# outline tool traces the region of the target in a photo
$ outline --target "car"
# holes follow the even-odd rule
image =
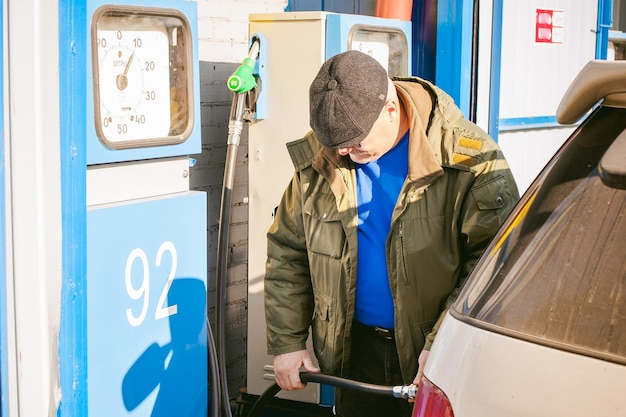
[[[415,401],[413,417],[451,417],[626,416],[626,396],[622,391],[626,385],[626,61],[590,61],[578,74],[563,97],[556,114],[559,124],[575,124],[582,120],[526,191],[476,264],[458,296],[446,314],[432,346]]]

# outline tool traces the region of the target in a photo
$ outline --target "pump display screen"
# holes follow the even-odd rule
[[[348,44],[349,49],[356,50],[369,54],[382,64],[385,68],[390,76],[407,76],[408,60],[408,46],[407,39],[403,31],[396,28],[383,27],[379,26],[355,25],[350,32]]]

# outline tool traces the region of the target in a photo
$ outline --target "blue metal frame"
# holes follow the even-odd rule
[[[59,336],[59,352],[60,382],[63,396],[57,412],[59,416],[80,416],[87,415],[87,359],[86,292],[86,145],[85,138],[87,115],[84,91],[87,87],[86,67],[87,57],[87,27],[86,0],[70,0],[59,2],[59,39],[60,109],[67,109],[60,112],[61,186],[62,226],[62,297],[61,322]]]
[[[436,60],[437,24],[437,0],[413,0],[412,23],[412,42],[413,48],[411,49],[413,74],[435,83]]]
[[[470,100],[472,33],[473,11],[473,0],[450,0],[438,2],[437,23],[438,30],[437,35],[436,71],[435,82],[442,89],[452,96],[455,102],[467,118],[469,118]]]
[[[606,59],[607,55],[609,36],[609,30],[612,26],[613,0],[598,0],[598,19],[596,43],[596,59]]]
[[[562,127],[562,125],[558,123],[555,116],[534,116],[532,117],[508,118],[499,120],[498,127],[500,132],[521,130],[538,129],[543,129],[555,127]]]
[[[501,74],[502,35],[503,7],[503,0],[493,0],[492,25],[492,38],[491,61],[489,110],[488,133],[496,142],[498,141],[499,123],[500,94]]]

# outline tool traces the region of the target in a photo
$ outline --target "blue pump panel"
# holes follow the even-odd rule
[[[208,402],[206,290],[207,286],[206,253],[206,193],[185,192],[164,197],[139,200],[131,202],[98,206],[89,209],[87,215],[87,341],[88,416],[164,416],[191,417],[206,415]]]
[[[87,165],[116,162],[131,161],[167,157],[195,154],[201,153],[201,140],[199,94],[199,68],[198,51],[197,6],[196,2],[180,0],[134,0],[131,6],[170,9],[174,9],[183,13],[188,22],[192,40],[191,44],[192,58],[193,96],[190,101],[193,107],[193,123],[190,134],[183,142],[142,147],[135,147],[120,149],[106,145],[97,135],[95,126],[94,103],[94,86],[92,82],[88,82],[86,91],[87,125]],[[99,7],[105,4],[128,5],[128,2],[117,0],[110,1],[88,1],[87,17],[90,16],[86,33],[89,52],[86,64],[88,79],[92,79],[93,70],[92,59],[91,18]],[[146,90],[144,94],[150,94]]]

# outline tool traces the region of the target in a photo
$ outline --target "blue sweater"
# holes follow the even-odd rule
[[[408,171],[408,132],[396,146],[377,160],[366,164],[356,164],[358,215],[358,261],[356,291],[356,305],[355,316],[356,320],[366,325],[383,327],[390,329],[394,327],[394,308],[389,283],[386,260],[385,245],[389,232],[393,210]]]

